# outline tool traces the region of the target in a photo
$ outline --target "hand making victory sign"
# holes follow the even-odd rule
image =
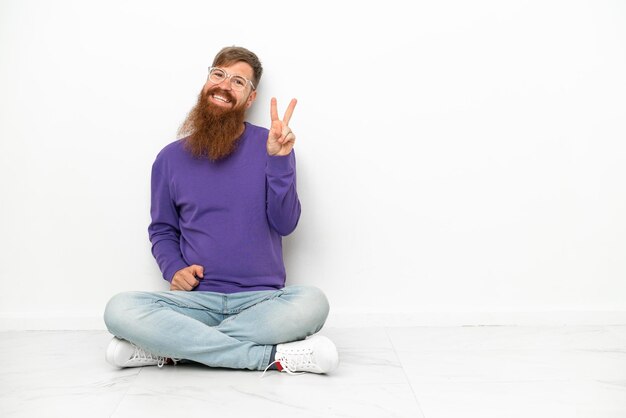
[[[285,156],[289,154],[293,148],[295,141],[295,135],[291,130],[288,125],[297,102],[297,99],[292,99],[288,107],[282,120],[279,119],[278,115],[276,98],[271,98],[271,126],[268,137],[267,144],[267,153],[271,156]]]

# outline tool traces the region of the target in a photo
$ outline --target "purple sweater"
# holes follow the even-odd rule
[[[152,167],[151,196],[151,222],[148,229],[153,254],[166,280],[170,282],[177,271],[195,263],[204,267],[204,276],[194,290],[232,293],[246,291],[279,289],[284,287],[286,275],[282,255],[282,237],[291,233],[297,225],[301,210],[296,188],[295,159],[294,152],[285,157],[269,157],[266,151],[268,130],[246,122],[245,129],[236,151],[224,160],[213,162],[207,159],[195,159],[185,148],[181,139],[166,146],[158,155]]]

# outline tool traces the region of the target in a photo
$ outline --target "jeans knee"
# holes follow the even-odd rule
[[[317,314],[320,321],[320,328],[325,322],[328,316],[330,309],[330,305],[328,300],[324,292],[320,289],[313,287],[313,294],[314,304],[316,307]]]
[[[310,327],[313,333],[319,331],[323,326],[328,316],[330,308],[329,302],[326,296],[322,290],[313,286],[298,286],[297,292],[302,301],[302,308],[305,313],[304,315],[310,322]]]
[[[110,299],[105,308],[104,317],[104,321],[109,331],[114,335],[118,335],[120,329],[123,329],[129,318],[128,309],[131,308],[136,300],[136,292],[124,292],[117,294]]]

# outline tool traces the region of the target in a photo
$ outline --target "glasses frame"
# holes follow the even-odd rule
[[[242,78],[248,83],[250,84],[253,90],[256,90],[256,88],[252,81],[243,76],[234,74],[230,74],[222,68],[220,67],[215,67],[212,66],[208,67],[208,76],[210,80],[211,71],[214,69],[217,69],[224,72],[226,76],[225,79],[218,83],[213,83],[216,84],[220,84],[234,76]],[[241,91],[245,90],[245,85],[244,87]]]

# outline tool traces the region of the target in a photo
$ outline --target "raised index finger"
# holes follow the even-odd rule
[[[271,107],[270,111],[271,115],[271,119],[272,121],[279,120],[277,109],[277,102],[276,98],[272,98],[271,101]]]
[[[283,120],[284,124],[288,125],[294,110],[297,103],[297,102],[296,98],[292,99],[285,113]]]

